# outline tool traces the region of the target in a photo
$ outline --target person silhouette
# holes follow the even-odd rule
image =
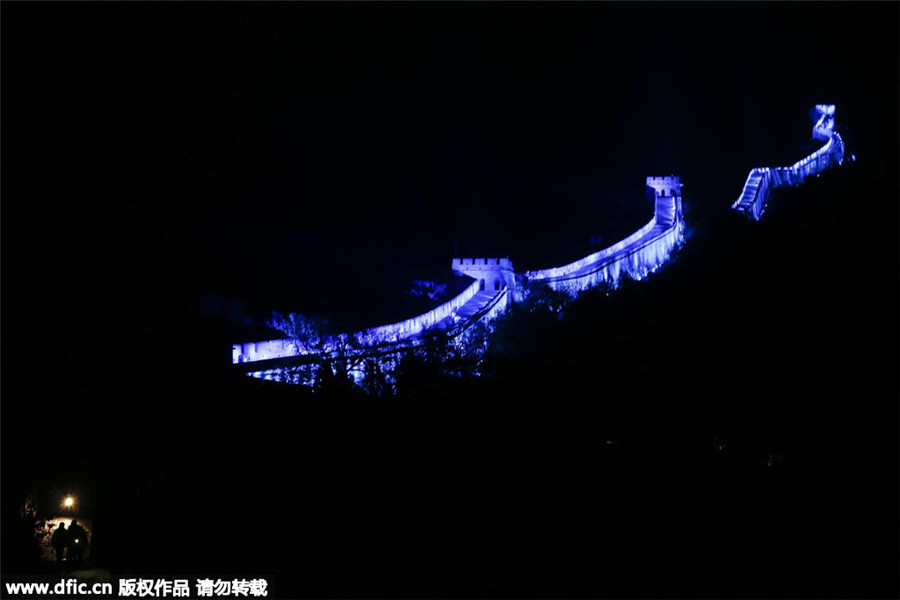
[[[69,547],[71,538],[70,533],[65,527],[65,523],[61,521],[51,538],[51,545],[54,549],[56,554],[56,560],[59,565],[62,562],[64,553],[67,547]],[[71,557],[71,550],[70,552],[70,559]]]
[[[73,520],[70,525],[68,531],[70,538],[70,543],[67,555],[69,561],[80,562],[83,558],[87,544],[87,533],[83,526],[78,523],[77,520]]]

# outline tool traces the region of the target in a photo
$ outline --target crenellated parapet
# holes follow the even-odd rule
[[[827,141],[831,139],[834,134],[834,123],[835,105],[816,105],[815,110],[819,116],[813,128],[813,138],[822,141]]]
[[[451,267],[453,271],[473,278],[479,282],[479,287],[481,291],[493,290],[498,291],[506,287],[512,290],[516,288],[515,274],[512,261],[508,258],[453,258]]]
[[[646,182],[647,187],[654,189],[656,196],[654,215],[657,219],[666,218],[669,211],[673,209],[674,213],[670,218],[674,221],[682,219],[682,194],[681,189],[683,185],[680,181],[680,177],[673,175],[661,177],[647,177]]]
[[[493,268],[497,267],[512,270],[513,266],[512,261],[508,258],[454,258],[452,264],[454,269],[471,268]]]
[[[646,185],[656,190],[657,195],[664,196],[680,196],[682,185],[679,176],[671,175],[670,176],[656,177],[651,176],[646,178]]]

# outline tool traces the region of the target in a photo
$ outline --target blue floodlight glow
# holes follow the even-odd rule
[[[816,105],[815,110],[819,116],[813,128],[813,138],[827,142],[823,146],[808,156],[788,167],[769,168],[765,167],[754,168],[750,171],[739,198],[730,207],[754,220],[758,221],[765,210],[769,194],[779,186],[795,186],[803,183],[807,177],[816,176],[829,167],[842,164],[845,150],[844,143],[840,135],[834,131],[834,123],[835,105]]]
[[[684,224],[682,215],[680,178],[675,176],[665,177],[647,177],[647,186],[653,188],[655,193],[655,210],[653,218],[642,228],[619,242],[572,263],[559,267],[528,272],[524,274],[530,282],[549,285],[552,289],[575,296],[582,291],[605,284],[615,289],[624,275],[639,281],[655,271],[667,261],[670,255],[684,240]]]
[[[432,310],[407,320],[351,333],[328,335],[311,332],[309,339],[280,339],[232,345],[232,364],[254,363],[241,369],[252,377],[310,386],[315,385],[323,373],[366,387],[373,393],[396,384],[394,374],[404,353],[425,353],[428,334],[442,331],[448,343],[442,351],[480,359],[486,348],[484,334],[492,331],[494,321],[514,302],[524,300],[528,290],[545,286],[573,298],[587,289],[604,286],[614,290],[624,276],[639,281],[660,268],[685,241],[680,178],[674,175],[666,177],[648,177],[645,184],[654,191],[654,215],[647,224],[617,243],[566,265],[516,274],[509,258],[453,258],[451,270],[471,278],[472,282],[462,293]],[[761,218],[770,192],[780,186],[796,185],[834,165],[844,163],[844,142],[834,128],[835,105],[816,105],[813,138],[826,142],[817,150],[789,167],[760,167],[751,169],[738,200],[730,207],[755,220]],[[431,289],[429,282],[416,282],[421,294]],[[469,374],[479,376],[478,360]],[[275,321],[286,322],[279,315]]]
[[[422,349],[427,333],[438,331],[445,333],[452,349],[458,352],[483,352],[485,348],[469,335],[476,324],[484,324],[490,334],[493,321],[505,312],[511,303],[525,298],[524,285],[544,285],[573,297],[585,290],[601,285],[616,287],[623,276],[640,281],[659,268],[684,241],[680,177],[675,176],[647,178],[646,185],[654,190],[655,204],[654,215],[646,225],[617,243],[567,265],[517,275],[509,258],[453,258],[451,265],[453,271],[471,277],[473,282],[456,297],[432,310],[404,321],[372,328],[354,333],[315,337],[315,341],[288,338],[236,344],[232,348],[232,364],[257,363],[246,369],[252,377],[312,386],[319,376],[319,369],[330,369],[334,376],[339,369],[356,385],[364,385],[368,375],[377,370],[389,386],[393,383],[393,374],[402,353]],[[282,359],[292,359],[286,367]]]

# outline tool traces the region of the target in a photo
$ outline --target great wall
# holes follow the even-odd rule
[[[473,280],[460,294],[430,311],[403,321],[355,332],[321,337],[318,344],[306,344],[303,340],[286,338],[232,345],[232,363],[237,371],[254,377],[309,384],[309,379],[297,374],[306,365],[341,362],[348,376],[358,383],[365,378],[363,358],[395,356],[423,345],[429,333],[440,332],[453,341],[477,323],[489,325],[513,303],[523,301],[529,292],[546,286],[573,298],[585,290],[604,285],[613,290],[624,277],[641,280],[664,265],[685,241],[680,176],[670,176],[646,178],[646,190],[654,201],[654,214],[647,224],[615,244],[563,266],[516,273],[510,258],[452,258],[451,269]],[[779,186],[797,185],[835,164],[844,162],[844,142],[834,130],[834,105],[816,105],[818,119],[813,127],[813,138],[826,144],[791,166],[778,168],[759,167],[751,170],[738,199],[730,208],[758,222],[765,209],[770,195]],[[284,376],[293,368],[294,375]]]
[[[765,210],[769,195],[777,188],[783,186],[794,186],[802,184],[807,177],[815,176],[833,164],[842,164],[845,150],[842,138],[834,129],[835,105],[816,105],[815,109],[819,117],[813,128],[813,139],[827,142],[823,146],[808,156],[788,167],[759,167],[751,170],[738,199],[730,207],[754,220],[758,221]]]

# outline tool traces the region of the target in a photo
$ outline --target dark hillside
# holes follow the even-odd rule
[[[724,597],[897,598],[898,591],[898,260],[898,13],[897,3],[638,4],[572,3],[2,3],[2,394],[1,574],[60,575],[55,566],[34,561],[32,525],[19,516],[29,494],[52,513],[61,491],[73,489],[95,525],[91,564],[118,577],[266,577],[275,597]],[[452,256],[510,255],[518,271],[561,263],[644,224],[644,177],[681,175],[689,239],[673,261],[644,281],[586,294],[558,315],[519,307],[497,325],[480,379],[449,379],[427,360],[405,364],[403,397],[372,397],[338,386],[317,392],[232,376],[230,344],[264,337],[263,319],[273,310],[319,313],[366,325],[402,318],[420,307],[402,296],[412,280],[445,276]],[[750,168],[792,164],[811,148],[805,112],[819,102],[836,103],[838,127],[858,160],[772,197],[761,223],[752,223],[729,210]]]
[[[677,260],[643,283],[625,285],[613,295],[589,294],[572,304],[561,321],[518,314],[517,328],[542,341],[539,352],[516,350],[517,339],[508,340],[489,380],[440,384],[412,399],[378,401],[353,394],[312,395],[300,389],[242,380],[187,378],[153,386],[125,385],[106,401],[71,412],[65,395],[33,396],[45,415],[74,415],[99,434],[66,458],[65,465],[91,464],[83,474],[107,498],[101,523],[108,535],[96,551],[117,573],[268,573],[281,595],[322,597],[573,596],[684,596],[881,597],[896,593],[897,409],[897,282],[877,275],[897,269],[891,241],[875,244],[866,264],[835,250],[834,240],[859,248],[893,210],[870,195],[866,169],[856,164],[829,173],[810,185],[778,194],[761,224],[725,214],[681,252]],[[18,431],[29,456],[43,456],[44,474],[66,467],[51,461],[45,442]],[[847,199],[854,190],[868,207],[846,228]],[[31,461],[6,460],[14,473],[33,468]],[[115,490],[95,470],[118,473]],[[30,432],[42,426],[19,415]],[[129,418],[116,416],[127,405]]]

